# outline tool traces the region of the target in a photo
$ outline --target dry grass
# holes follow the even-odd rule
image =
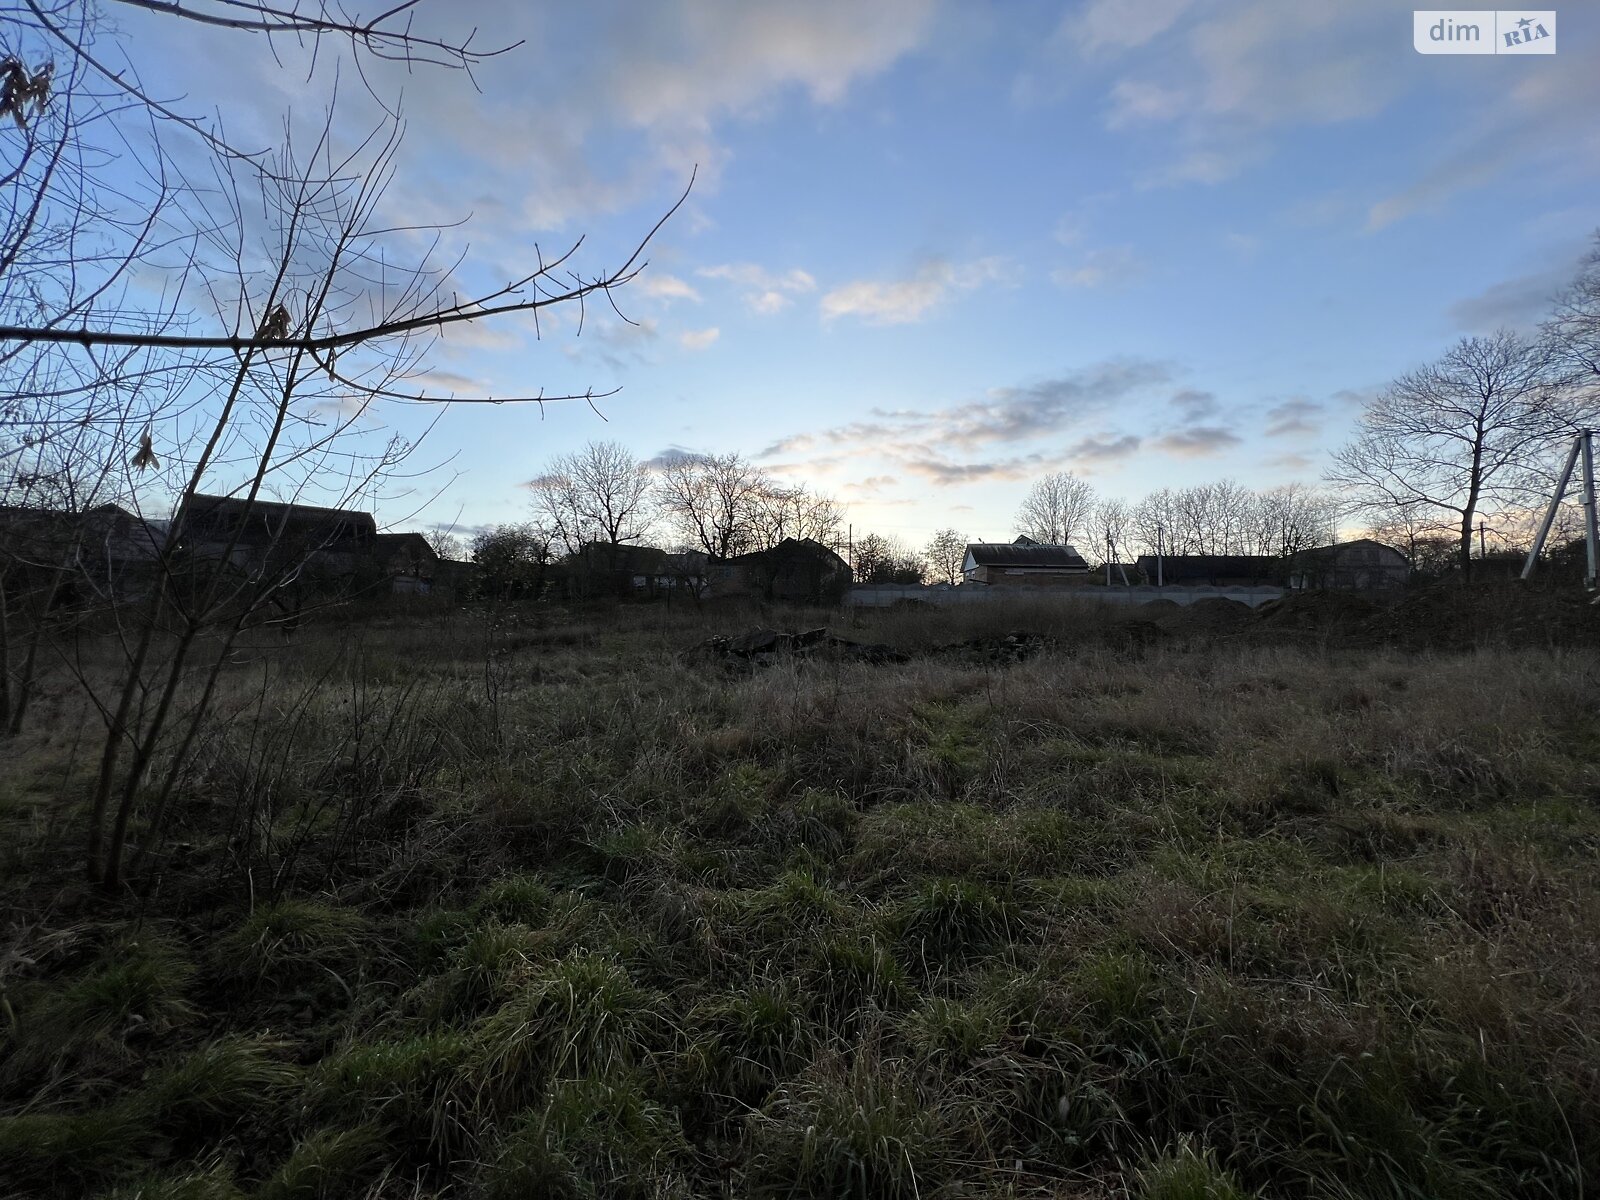
[[[750,612],[630,610],[580,620],[543,613],[309,631],[304,645],[262,648],[227,681],[147,896],[110,903],[72,881],[86,719],[64,691],[41,699],[46,721],[18,742],[0,806],[8,933],[0,949],[0,1180],[26,1194],[77,1196],[697,1195],[1566,1197],[1600,1184],[1600,920],[1596,889],[1600,655],[1572,648],[1404,653],[1338,648],[1334,639],[1175,638],[1132,644],[1117,618],[1055,606],[1044,609],[761,615],[787,629],[823,624],[912,652],[906,663],[790,662],[740,670],[684,652],[704,638],[753,624]],[[1013,628],[1045,635],[1045,650],[1014,665],[947,646]]]

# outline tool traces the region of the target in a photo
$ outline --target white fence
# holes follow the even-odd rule
[[[1013,587],[993,587],[981,585],[964,585],[959,587],[907,585],[853,585],[845,598],[845,605],[861,607],[887,607],[900,602],[910,601],[939,605],[986,603],[1009,598],[1033,602],[1055,600],[1125,605],[1139,605],[1162,599],[1187,606],[1203,599],[1218,598],[1238,601],[1254,608],[1285,595],[1285,589],[1271,586],[1243,587],[1173,585],[1162,587],[1151,586]]]

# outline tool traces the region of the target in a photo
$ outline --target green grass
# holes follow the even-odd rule
[[[516,1200],[538,1195],[558,1200],[641,1200],[690,1195],[683,1172],[690,1150],[671,1111],[649,1097],[635,1077],[615,1072],[607,1077],[564,1080],[552,1085],[544,1101],[511,1123],[485,1180],[484,1194],[492,1200]]]
[[[483,631],[460,620],[368,630],[374,655],[340,655],[333,629],[308,629],[305,644],[261,646],[291,688],[342,662],[300,727],[263,713],[205,731],[205,769],[171,809],[189,858],[147,896],[104,900],[78,883],[70,729],[25,734],[0,824],[0,902],[19,915],[0,949],[0,1192],[42,1197],[735,1196],[1234,1198],[1308,1195],[1333,1200],[1558,1200],[1600,1190],[1600,932],[1597,654],[1580,649],[1377,652],[1318,642],[1168,640],[1131,655],[1114,624],[1052,608],[995,613],[767,614],[768,624],[836,627],[914,652],[900,665],[817,662],[726,673],[684,650],[751,618],[628,609],[575,626],[541,612],[507,618],[494,702],[484,693]],[[371,710],[404,715],[360,811],[337,731],[354,684]],[[268,792],[296,811],[320,813],[290,857],[287,837],[240,838],[241,806]],[[984,634],[983,622],[1046,634],[1051,648],[1016,665],[936,649]],[[220,702],[247,705],[258,675],[223,678]]]

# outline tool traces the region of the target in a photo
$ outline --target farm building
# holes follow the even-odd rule
[[[972,543],[967,546],[963,569],[963,582],[995,586],[1068,586],[1085,584],[1089,581],[1090,565],[1072,546],[1064,544],[1042,544],[1026,537],[1020,537],[1012,543]]]
[[[147,592],[165,534],[163,525],[146,521],[116,504],[107,503],[79,512],[0,505],[0,569],[8,596],[13,600],[26,596],[48,597],[50,605],[72,605],[96,599],[129,599]]]
[[[1299,589],[1380,590],[1404,586],[1409,576],[1410,565],[1405,555],[1397,549],[1372,539],[1363,539],[1305,550],[1293,556],[1289,565],[1288,580],[1290,588]]]
[[[773,601],[808,604],[838,604],[849,589],[852,577],[849,564],[833,550],[815,540],[786,538],[771,549],[720,559],[711,559],[706,566],[707,589],[712,597],[747,596]]]

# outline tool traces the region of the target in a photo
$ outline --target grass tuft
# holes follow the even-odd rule
[[[253,1200],[330,1200],[355,1194],[360,1181],[378,1168],[386,1153],[385,1143],[379,1131],[370,1124],[344,1130],[321,1129],[300,1141],[287,1158],[256,1192]]]
[[[1172,1152],[1156,1159],[1139,1173],[1140,1200],[1251,1200],[1251,1195],[1240,1188],[1232,1176],[1218,1167],[1210,1153],[1197,1151],[1186,1139]]]
[[[476,1024],[472,1032],[468,1071],[477,1087],[501,1112],[524,1106],[550,1078],[580,1076],[603,1077],[615,1069],[628,1067],[639,1057],[650,1037],[657,997],[635,985],[623,965],[608,955],[579,951],[533,973],[514,997]]]
[[[821,1196],[846,1200],[891,1200],[923,1196],[935,1190],[949,1166],[954,1150],[913,1082],[898,1068],[861,1058],[848,1067],[831,1061],[782,1088],[775,1100],[752,1123],[750,1167],[752,1179],[764,1193]]]
[[[217,943],[218,959],[233,973],[247,978],[291,985],[316,978],[327,972],[337,975],[336,967],[352,967],[370,933],[369,923],[356,911],[313,901],[289,899],[257,907],[245,920]]]
[[[155,935],[118,940],[86,972],[45,990],[18,1015],[16,1041],[0,1072],[0,1079],[29,1078],[48,1068],[58,1070],[75,1065],[91,1070],[129,1061],[147,1041],[191,1020],[196,1012],[188,996],[196,969],[175,943]]]
[[[545,1102],[517,1119],[501,1142],[499,1154],[486,1179],[485,1194],[490,1200],[515,1200],[536,1196],[562,1200],[641,1200],[690,1195],[681,1170],[690,1149],[671,1111],[647,1098],[636,1079],[621,1073],[607,1077],[564,1080],[551,1085]]]

